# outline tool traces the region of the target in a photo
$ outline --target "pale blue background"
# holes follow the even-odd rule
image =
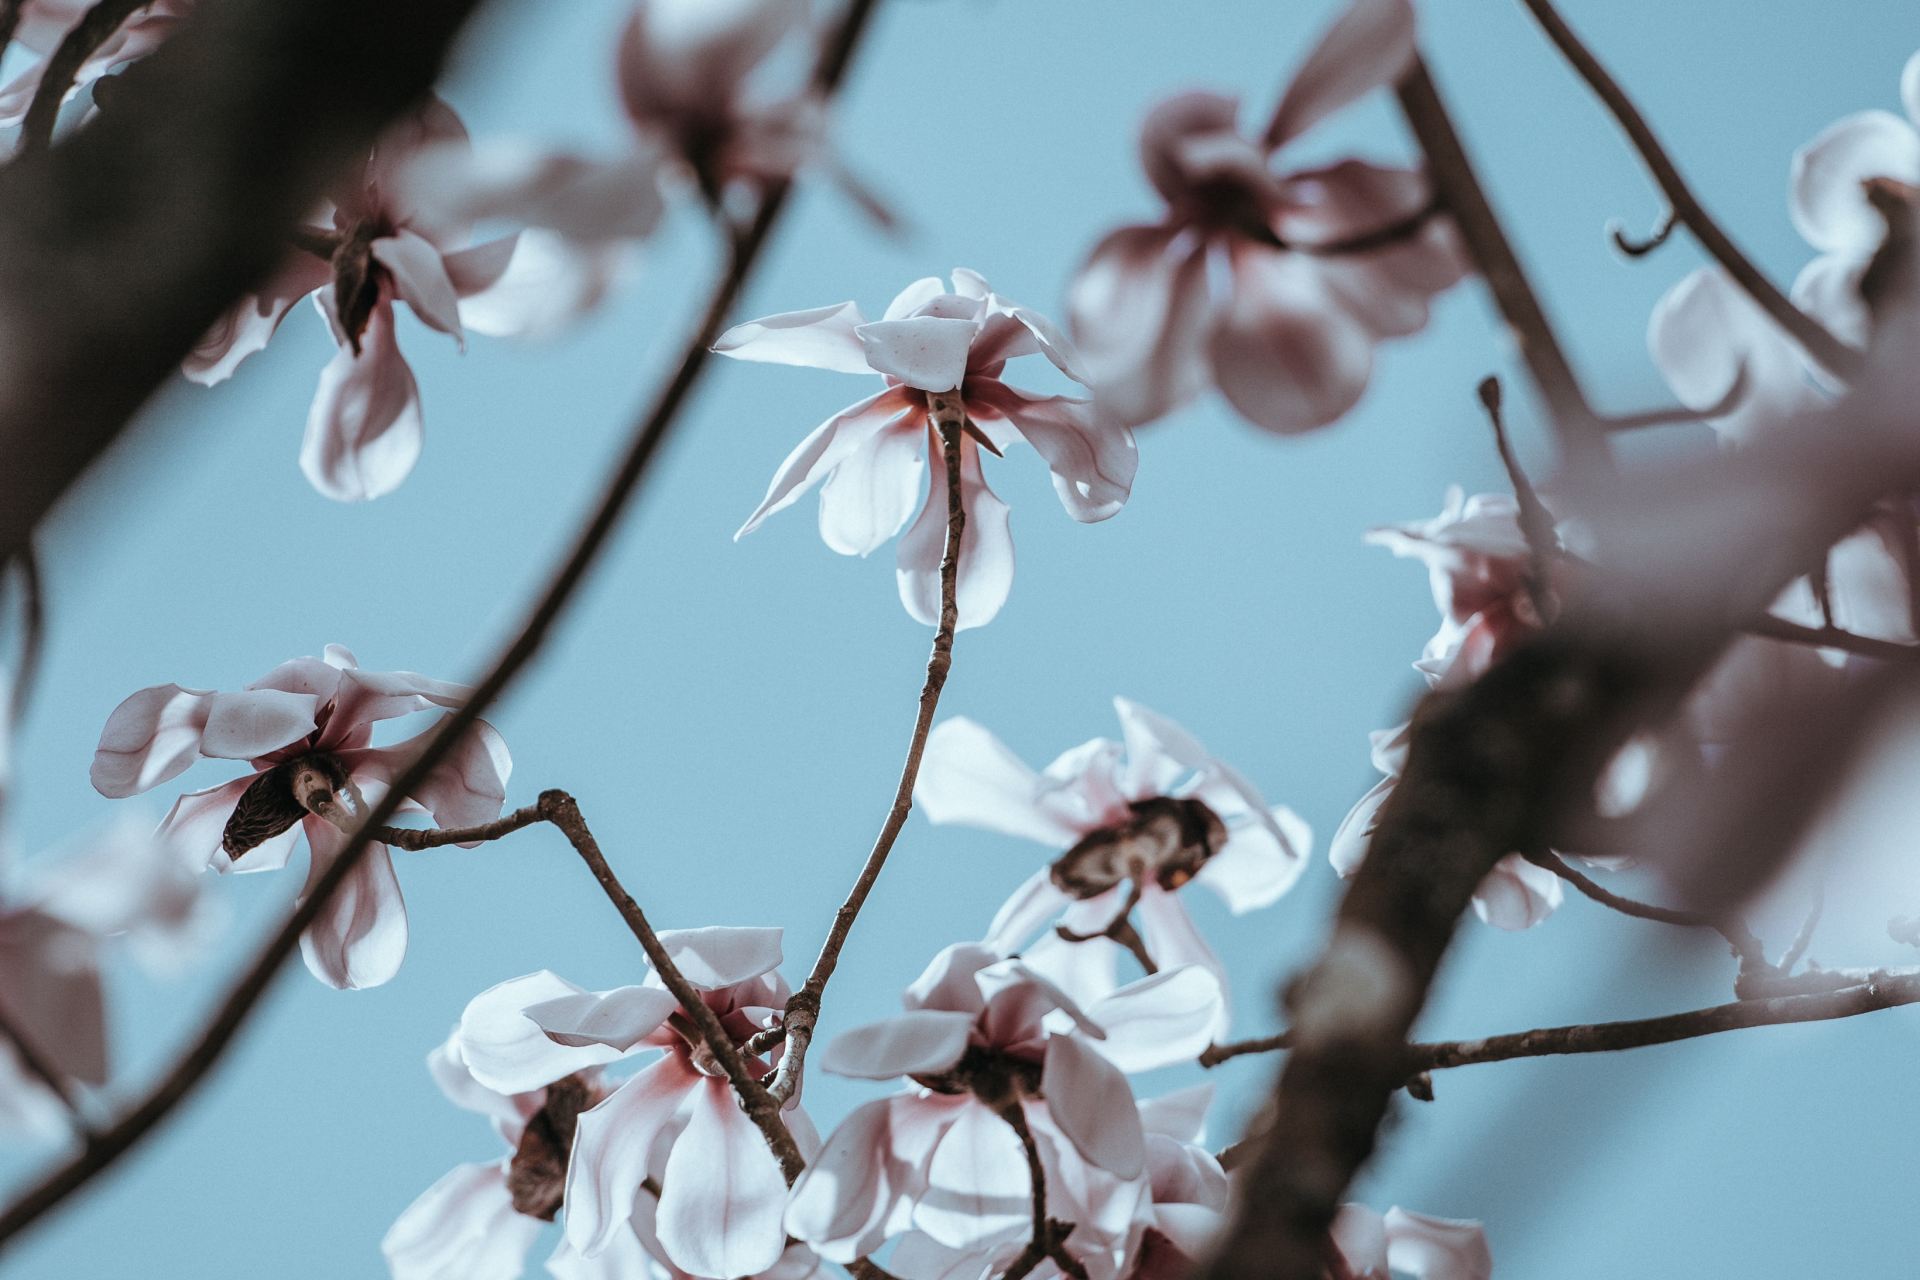
[[[628,291],[576,336],[543,350],[476,340],[468,355],[409,321],[402,339],[423,383],[430,439],[418,471],[397,495],[360,509],[318,498],[295,468],[301,425],[328,339],[305,311],[232,384],[213,392],[176,384],[47,531],[52,628],[48,668],[22,748],[18,832],[35,849],[114,810],[87,787],[86,766],[104,716],[131,689],[163,681],[230,689],[287,657],[343,641],[367,664],[460,677],[486,659],[575,519],[705,288],[714,246],[683,210]],[[929,637],[896,603],[889,550],[866,562],[836,558],[817,541],[809,501],[738,547],[728,540],[795,439],[865,388],[846,376],[766,367],[715,367],[633,518],[537,670],[494,716],[515,754],[514,802],[555,784],[574,790],[621,872],[660,925],[782,924],[801,972],[886,809]],[[1499,482],[1471,387],[1505,362],[1479,289],[1449,296],[1426,336],[1388,349],[1364,405],[1336,428],[1299,440],[1268,439],[1207,402],[1144,435],[1136,498],[1112,523],[1082,528],[1063,516],[1030,452],[992,467],[1014,510],[1021,569],[1002,618],[962,637],[943,710],[980,718],[1033,761],[1113,727],[1107,699],[1123,692],[1177,718],[1326,836],[1372,778],[1364,734],[1396,720],[1418,686],[1408,664],[1434,623],[1421,572],[1359,542],[1366,526],[1434,512],[1445,484]],[[1913,1068],[1920,1018],[1910,1012],[1594,1059],[1489,1066],[1442,1076],[1437,1104],[1407,1106],[1360,1191],[1368,1201],[1485,1219],[1504,1277],[1914,1275]],[[370,993],[329,992],[296,967],[226,1064],[159,1137],[4,1258],[20,1278],[370,1277],[384,1274],[376,1243],[395,1214],[449,1166],[498,1154],[484,1124],[441,1103],[420,1063],[468,998],[489,983],[544,966],[598,988],[638,979],[637,949],[561,841],[538,830],[477,851],[404,856],[414,946],[398,981]],[[1330,3],[900,0],[884,5],[839,120],[843,151],[910,219],[905,243],[880,240],[827,188],[802,194],[742,315],[858,298],[873,311],[910,278],[965,263],[1013,297],[1055,312],[1065,279],[1096,234],[1156,208],[1133,163],[1134,129],[1148,103],[1177,87],[1224,87],[1265,109]],[[1808,256],[1785,217],[1789,151],[1848,110],[1895,105],[1896,75],[1920,34],[1911,4],[1583,0],[1570,13],[1636,92],[1704,193],[1769,269],[1786,279]],[[1607,122],[1511,2],[1436,0],[1425,15],[1433,63],[1522,248],[1602,401],[1626,409],[1662,398],[1641,341],[1649,306],[1696,258],[1685,245],[1627,265],[1603,241],[1609,215],[1649,226],[1659,205]],[[1576,903],[1535,933],[1505,937],[1469,922],[1425,1029],[1455,1036],[1675,1009],[1725,998],[1727,968],[1710,947]],[[828,1031],[883,1014],[939,944],[975,934],[1041,850],[914,818],[862,920],[828,1002]],[[475,129],[616,140],[609,57],[618,4],[504,5],[467,43],[447,92]],[[184,985],[128,977],[112,993],[120,1056],[130,1080],[156,1065],[299,886],[292,871],[215,884],[240,917],[225,945]],[[1315,946],[1335,884],[1318,851],[1302,887],[1267,913],[1232,921],[1202,894],[1195,907],[1238,973],[1238,1030],[1269,1029],[1274,983]],[[1272,1063],[1250,1059],[1218,1070],[1221,1142],[1267,1086]],[[1392,111],[1382,100],[1312,144],[1404,152]],[[816,1078],[809,1099],[824,1128],[870,1091]]]

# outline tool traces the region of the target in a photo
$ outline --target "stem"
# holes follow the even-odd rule
[[[1202,1067],[1210,1069],[1236,1057],[1284,1050],[1292,1046],[1291,1032],[1281,1032],[1274,1035],[1234,1042],[1212,1044],[1199,1055],[1198,1062]]]
[[[769,183],[752,220],[736,238],[727,268],[714,286],[702,320],[685,345],[678,368],[639,421],[625,454],[598,502],[516,635],[465,703],[451,715],[394,784],[301,903],[256,953],[193,1041],[156,1084],[88,1148],[26,1190],[0,1214],[0,1244],[23,1231],[112,1164],[170,1114],[222,1058],[299,943],[299,939],[358,864],[374,835],[392,819],[404,797],[416,789],[536,654],[610,536],[704,368],[709,352],[781,214],[792,186],[788,180]],[[853,0],[817,67],[813,82],[824,94],[836,87],[878,0]]]
[[[789,1000],[784,1018],[787,1045],[771,1091],[783,1103],[798,1094],[803,1082],[805,1060],[819,1015],[823,995],[857,917],[880,874],[911,809],[913,791],[935,711],[951,667],[957,620],[957,574],[966,519],[961,490],[961,438],[967,422],[958,392],[930,395],[928,413],[939,439],[946,471],[947,530],[941,567],[941,610],[908,747],[889,813],[852,888],[838,911],[806,982]]]
[[[1424,153],[1437,194],[1449,210],[1516,343],[1522,359],[1545,400],[1563,457],[1570,465],[1605,465],[1608,447],[1599,417],[1587,402],[1563,349],[1480,183],[1423,60],[1416,58],[1396,89],[1402,109]]]
[[[1768,968],[1760,942],[1742,922],[1706,913],[1663,907],[1634,900],[1612,892],[1551,852],[1538,851],[1523,853],[1527,861],[1552,872],[1589,899],[1630,917],[1678,926],[1709,928],[1721,933],[1745,965],[1757,963]]]
[[[381,827],[371,833],[371,838],[390,847],[419,852],[452,844],[469,844],[495,840],[548,818],[539,803],[517,809],[493,821],[464,828],[443,828],[421,829]]]
[[[1618,83],[1559,15],[1550,0],[1521,0],[1547,36],[1616,120],[1670,205],[1672,218],[1687,229],[1737,284],[1815,360],[1839,377],[1850,378],[1859,371],[1862,354],[1834,337],[1826,328],[1795,306],[1748,258],[1704,208],[1644,118]]]
[[[1017,1098],[997,1111],[1021,1140],[1029,1171],[1032,1209],[1032,1232],[1028,1244],[1009,1266],[1001,1280],[1022,1280],[1050,1257],[1063,1273],[1079,1280],[1088,1280],[1088,1273],[1080,1261],[1065,1251],[1064,1240],[1071,1230],[1071,1225],[1053,1221],[1049,1216],[1044,1167],[1021,1103]]]
[[[1552,616],[1551,566],[1561,547],[1555,519],[1545,506],[1518,459],[1506,430],[1502,409],[1503,395],[1498,377],[1490,376],[1478,383],[1477,393],[1494,434],[1497,452],[1508,475],[1518,508],[1518,521],[1529,548],[1528,594],[1537,616],[1544,622]]]
[[[98,0],[67,33],[48,60],[25,115],[18,144],[18,155],[46,149],[50,145],[61,107],[83,65],[138,11],[153,0]]]
[[[1668,242],[1678,225],[1674,212],[1668,208],[1652,231],[1646,237],[1630,237],[1622,225],[1616,221],[1609,228],[1609,234],[1616,248],[1624,255],[1630,258],[1639,258],[1647,256]]]

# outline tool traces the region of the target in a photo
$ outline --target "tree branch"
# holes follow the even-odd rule
[[[998,1113],[1020,1138],[1029,1171],[1032,1211],[1032,1230],[1029,1242],[1004,1273],[1002,1280],[1023,1280],[1043,1262],[1051,1258],[1063,1273],[1077,1280],[1089,1280],[1085,1265],[1065,1250],[1064,1243],[1073,1225],[1057,1222],[1049,1217],[1044,1166],[1020,1101],[1015,1099],[999,1109]]]
[[[1292,1047],[1293,1038],[1290,1032],[1281,1032],[1274,1035],[1233,1042],[1211,1044],[1199,1057],[1198,1062],[1204,1068],[1210,1069],[1227,1061],[1241,1056],[1279,1051]]]
[[[1549,851],[1535,850],[1521,855],[1528,861],[1551,872],[1592,901],[1633,918],[1671,925],[1712,929],[1722,935],[1745,966],[1757,965],[1769,969],[1762,945],[1743,922],[1709,913],[1670,908],[1642,902],[1614,893]]]
[[[97,0],[65,34],[58,46],[48,58],[25,115],[18,144],[19,155],[45,150],[51,143],[61,108],[84,64],[139,10],[155,0]]]

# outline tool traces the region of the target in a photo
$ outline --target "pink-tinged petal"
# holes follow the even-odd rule
[[[1138,146],[1142,168],[1149,181],[1168,204],[1179,208],[1192,198],[1195,177],[1188,165],[1196,142],[1238,138],[1239,99],[1209,91],[1182,92],[1155,104],[1143,121]]]
[[[656,1217],[656,1234],[670,1261],[694,1275],[724,1277],[752,1275],[774,1264],[786,1247],[782,1223],[787,1191],[786,1181],[761,1132],[745,1114],[726,1080],[708,1079],[694,1091],[687,1125],[674,1143],[661,1179],[663,1188]]]
[[[885,1237],[879,1232],[891,1207],[893,1183],[889,1176],[889,1123],[895,1100],[881,1099],[856,1107],[828,1138],[820,1153],[795,1184],[785,1212],[784,1227],[789,1234],[818,1248],[828,1260],[848,1262],[879,1246]]]
[[[867,556],[901,531],[921,496],[926,431],[913,415],[903,415],[841,460],[830,473],[820,493],[819,526],[822,538],[832,550],[844,555]]]
[[[110,798],[125,798],[145,791],[184,772],[201,756],[200,746],[213,694],[169,684],[142,689],[123,700],[109,716],[90,768],[90,779],[97,792]]]
[[[1263,819],[1230,828],[1227,841],[1194,877],[1220,896],[1235,915],[1270,905],[1290,890],[1300,877],[1312,852],[1312,831],[1308,824],[1288,807],[1276,806],[1263,812]]]
[[[653,1213],[654,1197],[643,1192],[634,1203],[634,1230],[616,1233],[598,1258],[587,1259],[564,1236],[545,1264],[545,1270],[552,1280],[690,1280],[683,1271],[665,1266],[656,1256],[660,1248],[651,1235],[651,1226],[641,1227],[642,1216]]]
[[[1128,498],[1138,463],[1138,454],[1131,432],[1118,421],[1098,418],[1089,402],[1062,396],[1044,396],[1027,393],[994,380],[982,379],[968,383],[968,404],[979,404],[1006,417],[1047,463],[1063,506],[1074,519],[1084,522],[1102,521],[1117,513]]]
[[[1089,1018],[1070,994],[1018,958],[1002,960],[977,972],[973,978],[987,1004],[978,1026],[980,1037],[989,1045],[1006,1050],[1039,1050],[1048,1031],[1049,1015],[1058,1012],[1062,1017],[1050,1020],[1093,1039],[1103,1038],[1106,1032]]]
[[[341,989],[361,989],[384,984],[396,974],[404,958],[408,935],[405,905],[386,845],[371,843],[301,938],[302,954],[310,971],[328,985]],[[308,818],[303,822],[310,851],[310,870],[303,898],[346,847],[346,835],[322,819]]]
[[[1164,416],[1201,393],[1208,380],[1204,349],[1212,309],[1208,298],[1204,243],[1182,235],[1178,227],[1136,226],[1117,229],[1096,245],[1068,288],[1068,316],[1097,406],[1127,425],[1138,426]]]
[[[904,395],[893,387],[854,403],[813,430],[784,460],[769,487],[766,496],[734,536],[736,540],[756,530],[767,517],[793,504],[809,489],[822,481],[857,451],[871,447],[875,437],[897,421],[911,407]]]
[[[515,1212],[500,1163],[460,1165],[445,1175],[403,1211],[380,1243],[394,1280],[515,1280],[523,1274],[526,1255],[544,1226],[540,1220]]]
[[[956,1065],[965,1051],[974,1020],[972,1013],[924,1009],[905,1012],[891,1019],[842,1032],[827,1048],[820,1058],[821,1070],[849,1077],[878,1080],[943,1071]]]
[[[1381,1215],[1367,1206],[1354,1203],[1341,1205],[1334,1219],[1330,1232],[1335,1245],[1351,1272],[1362,1280],[1385,1279],[1388,1267],[1388,1243],[1385,1225]]]
[[[497,1122],[504,1130],[516,1133],[525,1118],[515,1098],[487,1087],[474,1078],[462,1054],[458,1028],[442,1044],[434,1048],[426,1057],[429,1074],[446,1099],[456,1107],[485,1116]]]
[[[916,313],[948,292],[946,283],[938,276],[929,276],[914,281],[899,292],[884,311],[882,319],[888,321],[903,319]]]
[[[205,724],[199,746],[202,756],[246,761],[299,741],[314,731],[318,701],[312,696],[265,689],[214,693],[207,699]]]
[[[355,668],[342,671],[333,701],[333,711],[319,739],[319,746],[329,749],[355,749],[365,744],[365,732],[373,723],[437,707],[447,709],[460,707],[472,694],[471,686],[433,679],[412,671],[381,672]]]
[[[1126,698],[1115,697],[1113,703],[1122,727],[1122,735],[1126,750],[1126,764],[1119,785],[1129,799],[1143,799],[1167,793],[1176,781],[1188,772],[1201,768],[1209,759],[1204,747],[1184,728],[1166,717]]]
[[[1388,1263],[1394,1270],[1405,1272],[1417,1280],[1491,1280],[1492,1260],[1484,1231],[1478,1222],[1439,1218],[1392,1207],[1384,1217]]]
[[[1054,920],[1074,900],[1052,883],[1050,870],[1043,867],[1023,882],[997,911],[990,924],[983,941],[1003,956],[1014,954],[1045,925]]]
[[[636,1197],[649,1174],[648,1157],[660,1133],[706,1081],[676,1054],[668,1054],[621,1085],[607,1099],[580,1115],[568,1167],[565,1192],[567,1238],[585,1257],[597,1257],[629,1223]]]
[[[1127,803],[1132,797],[1123,791],[1121,763],[1125,748],[1109,739],[1097,738],[1064,751],[1041,771],[1041,803],[1082,832],[1123,820],[1127,815]]]
[[[497,139],[472,148],[458,145],[433,148],[412,159],[401,176],[404,195],[416,209],[430,209],[452,222],[471,222],[501,219],[556,234],[582,246],[645,238],[655,229],[665,208],[660,188],[660,156],[638,145],[609,160],[554,151],[524,139]],[[458,289],[460,281],[449,256],[448,270]]]
[[[1350,811],[1336,830],[1328,849],[1329,861],[1339,875],[1347,877],[1355,873],[1364,859],[1369,842],[1378,822],[1379,813],[1397,782],[1397,777],[1387,777],[1375,784]]]
[[[312,695],[322,704],[330,702],[336,693],[343,670],[357,665],[348,651],[338,645],[327,645],[325,659],[304,656],[283,662],[263,676],[244,687],[251,689],[278,689],[286,692]],[[332,660],[339,655],[346,655],[341,662]]]
[[[1216,318],[1207,346],[1217,385],[1236,410],[1251,423],[1276,432],[1293,433],[1328,425],[1352,408],[1364,391],[1372,368],[1372,337],[1343,305],[1328,292],[1316,264],[1301,255],[1251,249],[1235,255],[1232,296]]]
[[[856,331],[866,323],[856,303],[850,302],[773,315],[736,325],[721,335],[712,348],[715,353],[743,360],[800,366],[852,373],[873,372]]]
[[[443,263],[440,251],[420,235],[401,229],[392,235],[375,240],[369,248],[373,258],[388,270],[398,297],[407,302],[423,322],[437,331],[461,338],[459,297]]]
[[[1094,1164],[1124,1179],[1139,1178],[1145,1167],[1144,1137],[1132,1091],[1117,1065],[1074,1036],[1056,1036],[1049,1040],[1041,1086],[1052,1118],[1082,1156]]]
[[[923,315],[895,320],[883,320],[858,326],[854,332],[864,351],[867,363],[875,371],[896,377],[909,386],[934,393],[958,388],[966,374],[971,345],[978,328],[974,320]]]
[[[582,994],[581,989],[545,969],[495,985],[472,999],[462,1012],[456,1033],[460,1056],[477,1082],[504,1095],[534,1091],[577,1071],[616,1060],[620,1052],[603,1046],[567,1047],[549,1038],[524,1010],[569,995]]]
[[[1731,391],[1741,376],[1751,326],[1733,294],[1734,287],[1723,273],[1705,267],[1687,275],[1659,300],[1649,318],[1648,342],[1650,354],[1678,398],[1690,407],[1701,408],[1717,403]]]
[[[987,624],[997,615],[1010,593],[1015,563],[1007,507],[988,486],[981,471],[978,449],[969,442],[962,442],[962,504],[967,517],[961,541],[957,588],[958,628],[963,630]],[[942,453],[931,452],[929,501],[898,545],[897,587],[909,615],[926,625],[938,625],[941,602],[940,566],[946,539],[946,468]]]
[[[23,908],[0,916],[0,1011],[25,1034],[58,1071],[92,1085],[105,1084],[108,1074],[106,1031],[97,939],[46,913]]]
[[[935,726],[929,735],[913,797],[931,822],[975,826],[1063,848],[1075,842],[1084,832],[1035,804],[1040,785],[1039,776],[986,728],[965,717],[952,717]]]
[[[1867,254],[1878,246],[1886,234],[1886,220],[1867,202],[1862,184],[1877,176],[1920,184],[1920,134],[1910,122],[1883,110],[1868,110],[1846,117],[1832,124],[1794,154],[1791,171],[1789,208],[1794,224],[1809,243],[1820,250]]]
[[[315,488],[325,496],[343,502],[372,500],[396,489],[416,464],[423,445],[423,426],[417,384],[396,342],[391,303],[377,305],[362,336],[359,355],[343,346],[321,375],[309,416],[301,453],[301,468]],[[322,293],[323,311],[330,305]]]
[[[630,115],[639,123],[675,125],[685,116],[724,112],[738,94],[747,75],[786,35],[802,22],[808,9],[802,0],[652,0],[636,7],[620,38],[618,65],[620,90]]]
[[[941,1244],[960,1249],[978,1248],[1022,1237],[1031,1225],[1030,1177],[1023,1146],[1008,1123],[979,1101],[971,1099],[958,1112],[935,1148],[926,1169],[927,1187],[912,1214],[914,1225]],[[1133,1113],[1130,1097],[1126,1111]]]
[[[742,983],[775,970],[782,961],[782,929],[775,927],[716,927],[663,931],[657,937],[677,967],[692,985],[711,991]]]
[[[950,944],[936,954],[927,967],[903,993],[902,1004],[909,1010],[926,1008],[963,1011],[971,1015],[983,1010],[986,1004],[976,979],[977,973],[1001,961],[1000,954],[982,943]]]
[[[10,897],[14,907],[29,906],[96,938],[116,936],[126,942],[142,963],[161,972],[179,973],[196,951],[209,942],[211,929],[219,923],[208,914],[213,904],[202,896],[201,865],[188,864],[163,833],[155,833],[141,820],[124,814],[103,829],[81,838],[55,857],[36,859],[20,870]]]
[[[1208,1046],[1225,1013],[1221,983],[1213,973],[1199,964],[1187,963],[1135,981],[1088,1007],[1087,1017],[1105,1031],[1105,1039],[1095,1042],[1092,1048],[1124,1072],[1136,1073],[1193,1059]]]
[[[299,253],[258,293],[246,296],[223,316],[183,362],[182,373],[191,381],[210,386],[225,381],[245,358],[265,347],[290,310],[305,296],[327,286],[331,279],[331,264],[313,255]]]
[[[456,244],[468,231],[467,219],[447,216],[431,207],[409,207],[405,202],[405,172],[419,156],[448,146],[470,146],[469,133],[455,111],[443,100],[431,96],[388,128],[376,145],[362,175],[357,173],[352,180],[338,184],[333,196],[345,218],[380,219],[391,225],[403,225],[438,246]]]
[[[1287,88],[1264,135],[1265,146],[1275,149],[1373,89],[1391,85],[1410,68],[1415,52],[1415,18],[1411,0],[1353,0],[1316,45]]]
[[[1564,899],[1564,886],[1557,875],[1516,855],[1508,855],[1499,861],[1478,887],[1472,899],[1473,910],[1485,923],[1504,930],[1521,931],[1538,925],[1554,912]]]
[[[537,227],[444,256],[444,266],[459,297],[459,320],[467,328],[483,335],[538,340],[554,336],[600,304],[627,266],[630,254],[622,244],[581,244]]]
[[[969,357],[970,373],[997,376],[998,367],[1011,359],[1037,352],[1045,355],[1054,366],[1070,378],[1085,385],[1089,382],[1075,347],[1064,331],[1041,313],[996,296],[990,296],[990,305]]]
[[[484,721],[475,724],[410,797],[425,808],[439,827],[465,827],[489,821],[500,815],[512,761],[498,732]],[[439,733],[437,725],[390,747],[341,750],[336,754],[354,779],[374,778],[391,784]]]
[[[1138,1103],[1143,1131],[1149,1135],[1160,1135],[1180,1143],[1200,1143],[1204,1138],[1206,1116],[1211,1106],[1215,1091],[1211,1084],[1205,1082]]]
[[[523,1013],[557,1044],[574,1048],[602,1045],[623,1053],[632,1049],[659,1028],[679,1006],[677,1000],[663,988],[627,986],[600,993],[583,992],[564,995],[527,1006]]]
[[[1290,244],[1309,246],[1333,244],[1362,238],[1409,218],[1431,204],[1432,189],[1427,177],[1415,170],[1383,166],[1355,159],[1345,159],[1325,167],[1288,174],[1282,187],[1286,203],[1275,215],[1275,230]],[[1351,255],[1364,262],[1375,254]],[[1436,289],[1452,281],[1444,280],[1432,285]]]
[[[251,774],[213,788],[181,795],[160,825],[159,831],[195,871],[211,866],[222,872],[247,873],[282,869],[290,858],[300,833],[297,826],[249,850],[237,863],[226,855],[222,846],[223,832],[242,794],[258,775]]]

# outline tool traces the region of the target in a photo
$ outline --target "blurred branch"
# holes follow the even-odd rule
[[[24,118],[18,144],[19,155],[41,151],[50,145],[63,103],[86,62],[138,11],[155,0],[97,0],[65,34],[47,61]]]
[[[1767,965],[1762,944],[1744,923],[1732,917],[1722,917],[1703,912],[1664,907],[1642,902],[1614,893],[1549,851],[1540,850],[1522,853],[1527,861],[1550,871],[1590,900],[1633,918],[1679,926],[1707,928],[1721,933],[1744,965]]]
[[[1684,226],[1737,284],[1778,324],[1821,365],[1842,378],[1850,378],[1860,369],[1861,353],[1842,342],[1817,321],[1800,310],[1746,256],[1704,208],[1636,106],[1613,77],[1559,15],[1550,0],[1521,0],[1549,38],[1616,120],[1670,205],[1672,219]]]
[[[45,611],[44,584],[37,552],[30,542],[15,553],[11,563],[17,578],[20,606],[20,645],[10,678],[10,704],[0,714],[6,715],[8,725],[17,729],[31,700],[38,678],[45,642]]]
[[[1290,1048],[1293,1042],[1291,1032],[1282,1032],[1275,1035],[1233,1042],[1212,1044],[1199,1055],[1198,1062],[1204,1068],[1210,1069],[1227,1061],[1242,1056],[1279,1051]]]

